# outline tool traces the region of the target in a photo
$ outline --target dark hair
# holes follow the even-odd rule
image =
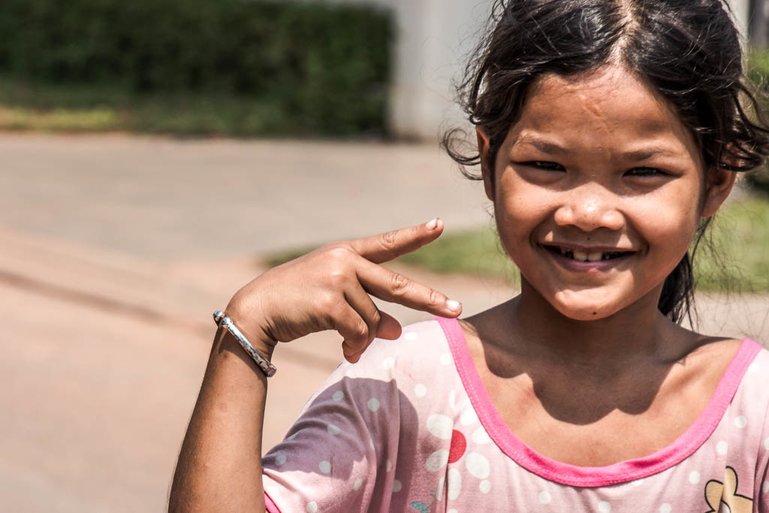
[[[647,82],[675,108],[682,121],[696,137],[706,169],[720,168],[735,171],[748,171],[760,166],[769,152],[769,130],[760,115],[759,106],[744,77],[739,33],[723,0],[497,0],[493,6],[489,30],[466,69],[464,79],[458,86],[460,102],[472,123],[481,128],[489,139],[489,162],[482,163],[479,151],[466,152],[466,134],[460,129],[449,130],[443,137],[442,145],[468,178],[481,179],[464,167],[481,164],[493,166],[497,153],[511,126],[518,118],[530,86],[543,74],[573,75],[593,70],[615,59]],[[692,258],[708,220],[704,221],[697,234],[691,256],[687,254],[665,281],[658,306],[661,312],[677,322],[690,313],[693,296]]]

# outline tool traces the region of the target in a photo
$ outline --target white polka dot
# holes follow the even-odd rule
[[[397,493],[401,491],[402,489],[402,485],[401,481],[397,480],[393,480],[392,491],[393,493]]]
[[[756,373],[760,371],[760,366],[757,362],[753,362],[748,368],[748,372],[751,373]]]
[[[491,482],[487,480],[484,480],[480,482],[479,486],[479,490],[484,494],[488,494],[491,490],[492,486]]]
[[[332,396],[332,398],[333,400],[338,402],[344,399],[345,395],[344,396],[344,392],[340,391],[335,391]]]
[[[443,440],[450,440],[452,436],[453,426],[453,420],[446,415],[434,414],[428,417],[427,422],[427,430],[434,436]]]
[[[640,487],[644,485],[645,479],[638,479],[636,480],[631,482],[630,485],[634,487]]]
[[[538,498],[540,503],[543,504],[548,504],[552,502],[552,498],[551,494],[547,491],[543,491],[539,493]]]
[[[386,463],[386,472],[388,472],[392,471],[393,466],[391,461],[389,460],[387,460]]]
[[[763,493],[769,493],[769,481],[764,481],[762,489],[763,489]]]
[[[281,466],[285,464],[287,460],[287,457],[285,453],[277,453],[275,456],[275,463],[277,466]]]
[[[382,362],[382,367],[385,369],[392,369],[395,365],[395,359],[392,357],[386,357]]]
[[[734,422],[735,426],[739,429],[746,427],[747,423],[747,418],[743,416],[739,416],[735,418]]]
[[[440,356],[439,361],[442,365],[447,365],[451,364],[452,360],[452,358],[450,354],[449,353],[445,353]]]
[[[466,455],[465,460],[465,464],[467,469],[470,473],[472,475],[478,479],[487,479],[490,473],[490,465],[488,460],[482,455],[478,453],[472,452]]]
[[[452,508],[450,509],[448,509],[446,513],[458,513],[458,511],[456,509]]]
[[[598,505],[598,511],[601,513],[610,513],[612,510],[611,504],[605,501],[601,501]]]
[[[769,438],[768,438],[764,440],[764,445],[765,449],[769,450]]]
[[[698,484],[700,481],[700,477],[701,479],[700,473],[697,471],[693,471],[689,473],[688,479],[691,484]]]
[[[361,478],[357,478],[354,482],[352,487],[354,491],[355,491],[359,490],[362,486],[363,482],[363,479]]]
[[[406,332],[403,336],[404,339],[410,341],[414,341],[418,339],[419,335],[415,332]]]
[[[341,433],[341,429],[337,426],[333,424],[328,424],[327,427],[327,432],[332,435],[337,435]]]
[[[380,406],[380,402],[376,398],[372,398],[367,402],[367,406],[370,411],[375,412],[379,410]]]
[[[716,446],[716,450],[717,454],[722,455],[722,456],[727,454],[728,450],[728,443],[725,441],[720,441]]]
[[[440,479],[439,480],[437,489],[436,494],[436,499],[441,502],[443,498],[443,494],[445,486],[445,475],[441,475]]]
[[[425,397],[427,393],[427,389],[425,385],[421,384],[417,384],[414,388],[414,394],[418,397]]]
[[[436,472],[442,468],[447,464],[449,455],[448,451],[444,449],[439,449],[431,454],[427,459],[425,465],[426,469],[431,472]]]
[[[319,469],[322,474],[330,474],[331,470],[331,464],[329,461],[325,460],[319,463]]]
[[[671,513],[672,511],[672,507],[671,505],[667,503],[663,503],[660,507],[659,509],[660,513]]]
[[[452,467],[449,471],[448,476],[448,500],[455,500],[459,497],[461,490],[462,480],[461,473],[457,469]]]
[[[471,439],[474,443],[479,445],[483,445],[491,443],[491,438],[483,427],[479,427],[471,434]]]
[[[306,512],[309,513],[317,513],[319,508],[318,507],[317,503],[315,501],[311,501],[307,503],[306,508]]]
[[[463,411],[460,417],[460,421],[462,425],[467,426],[478,422],[478,417],[473,407],[468,405]]]

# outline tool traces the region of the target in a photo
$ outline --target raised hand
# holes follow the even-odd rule
[[[348,361],[356,362],[375,337],[393,339],[401,335],[401,326],[392,316],[378,309],[370,296],[438,315],[454,317],[461,313],[461,305],[439,292],[379,265],[420,248],[434,240],[444,231],[442,222],[436,219],[424,224],[355,240],[332,243],[268,271],[253,280],[234,295],[225,311],[237,325],[263,352],[271,353],[277,342],[287,342],[313,332],[331,329],[338,331],[343,339],[343,354]]]

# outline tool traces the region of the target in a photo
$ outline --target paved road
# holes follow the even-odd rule
[[[2,165],[0,172],[0,225],[154,259],[209,258],[270,251],[386,230],[442,216],[450,230],[472,227],[488,222],[489,217],[482,205],[482,185],[464,179],[450,160],[435,146],[309,142],[298,144],[286,141],[250,142],[224,140],[192,141],[115,136],[63,137],[29,135],[4,135],[0,137]]]
[[[0,365],[4,386],[0,388],[0,510],[20,513],[163,512],[173,466],[202,375],[212,334],[210,311],[224,303],[236,288],[258,272],[256,253],[369,233],[442,215],[450,229],[488,225],[480,184],[464,181],[436,148],[424,146],[287,142],[181,141],[120,136],[68,137],[0,134],[0,311],[5,313]],[[304,342],[281,347],[268,401],[266,446],[279,440],[308,396],[338,360],[338,339],[324,332]],[[765,296],[734,298],[701,297],[703,330],[769,340],[769,302]],[[463,301],[467,314],[508,298],[512,291],[499,282],[420,275],[421,279]],[[421,318],[416,312],[394,309],[404,323]]]
[[[213,332],[209,314],[257,272],[256,254],[375,232],[442,216],[451,230],[489,224],[480,185],[463,179],[436,147],[410,145],[215,141],[183,141],[116,136],[72,137],[0,134],[0,308],[8,315],[0,342],[3,386],[0,392],[0,510],[18,513],[162,511],[181,439],[199,386]],[[280,371],[271,384],[266,445],[278,442],[311,392],[339,360],[338,340],[325,332],[304,343],[285,347],[276,358]],[[440,286],[476,310],[511,293],[496,284],[441,279]],[[396,313],[406,322],[418,317],[401,308]]]

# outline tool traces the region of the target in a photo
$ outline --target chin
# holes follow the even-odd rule
[[[596,294],[591,294],[586,291],[562,291],[557,293],[550,303],[561,314],[570,319],[578,321],[595,321],[605,319],[612,316],[619,311],[625,306],[617,302],[607,301],[606,295]],[[591,296],[603,296],[601,297],[589,297]]]

